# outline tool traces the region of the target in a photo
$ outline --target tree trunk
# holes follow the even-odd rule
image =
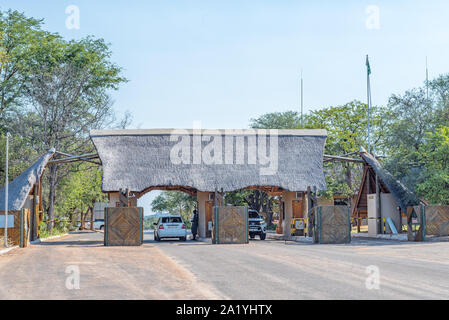
[[[81,223],[80,230],[85,230],[85,222],[87,215],[89,211],[89,210],[88,208],[84,214],[81,210]]]
[[[93,208],[94,207],[90,208],[91,214],[91,221],[90,230],[93,231],[94,231],[94,212]]]
[[[349,187],[350,190],[353,191],[352,186],[352,174],[351,169],[349,164],[346,164],[345,167],[345,178],[346,182]]]

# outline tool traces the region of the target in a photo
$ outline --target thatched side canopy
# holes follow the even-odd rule
[[[30,193],[34,185],[38,183],[42,175],[47,164],[51,159],[55,153],[55,149],[50,149],[49,151],[39,158],[39,159],[12,181],[9,183],[8,192],[8,210],[13,211],[21,210],[26,202],[27,197]],[[0,189],[0,209],[1,211],[5,210],[5,188]]]
[[[376,174],[378,177],[380,192],[385,193],[391,193],[404,214],[407,212],[407,207],[419,204],[419,198],[398,180],[389,172],[383,168],[376,158],[367,152],[362,148],[360,154],[364,163],[364,171],[358,196],[353,210],[353,216],[357,215],[357,210],[366,211],[367,209],[367,200],[366,198],[367,194],[374,193],[376,192]]]
[[[252,187],[278,187],[288,191],[306,191],[308,186],[316,186],[318,190],[325,190],[325,183],[323,169],[323,155],[327,132],[323,130],[183,130],[166,129],[162,130],[119,130],[91,131],[91,138],[97,150],[103,166],[103,178],[102,191],[107,192],[116,192],[127,187],[131,191],[141,193],[154,189],[165,189],[182,187],[192,191],[212,192],[222,189],[226,192]]]

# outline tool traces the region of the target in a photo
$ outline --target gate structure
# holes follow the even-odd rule
[[[105,220],[104,243],[105,246],[139,246],[143,244],[143,208],[139,207],[121,207],[115,208],[107,207],[105,210]]]
[[[248,207],[228,206],[216,206],[214,209],[213,219],[212,242],[214,244],[244,244],[248,243]]]
[[[312,224],[314,242],[322,244],[332,244],[347,243],[351,242],[351,232],[350,209],[348,206],[319,206],[313,208],[310,212],[310,220]]]
[[[449,206],[444,206],[432,205],[428,206],[423,205],[408,207],[407,212],[407,225],[408,241],[425,241],[427,236],[441,237],[445,236],[449,236]]]
[[[449,206],[438,206],[424,206],[425,224],[425,236],[435,236],[440,237],[449,235]]]

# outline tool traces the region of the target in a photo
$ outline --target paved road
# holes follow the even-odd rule
[[[151,232],[145,233],[145,244],[141,247],[103,247],[102,233],[80,232],[58,239],[31,246],[26,249],[16,249],[0,257],[0,299],[231,299],[442,299],[449,299],[449,242],[421,243],[411,243],[376,240],[354,240],[350,245],[316,245],[270,240],[255,240],[246,245],[212,245],[207,242],[189,241],[185,242],[171,241],[154,242]],[[73,265],[80,270],[80,289],[66,289],[67,278],[73,274]],[[379,271],[379,289],[375,288],[376,281],[370,281],[377,270]]]

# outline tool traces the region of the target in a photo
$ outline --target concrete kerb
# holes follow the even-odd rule
[[[19,248],[19,246],[12,246],[14,247],[5,248],[0,250],[0,256],[7,253],[8,252],[14,249]]]
[[[408,241],[407,234],[379,234],[375,237],[370,236],[366,233],[354,233],[350,236],[353,238],[365,239],[384,240],[403,241]]]
[[[39,244],[39,243],[54,239],[55,239],[68,235],[68,233],[61,235],[57,235],[41,239],[38,239],[34,241],[31,241],[30,244]],[[12,250],[19,248],[20,248],[17,244],[16,246],[8,247],[9,248],[0,249],[0,256],[7,253]]]
[[[30,242],[32,244],[39,244],[39,243],[55,239],[63,237],[69,235],[69,233],[64,233],[66,234],[52,236],[45,238],[35,240]]]

